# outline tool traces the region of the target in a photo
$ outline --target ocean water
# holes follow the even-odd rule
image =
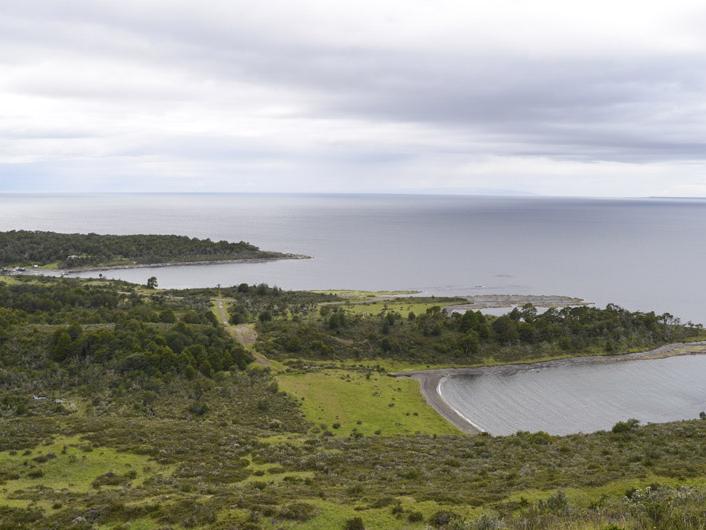
[[[627,308],[671,313],[689,321],[706,322],[706,290],[703,279],[706,256],[706,200],[600,200],[588,199],[357,195],[352,196],[330,195],[18,195],[0,194],[0,229],[40,229],[66,232],[131,233],[172,233],[216,239],[247,240],[265,249],[311,255],[313,259],[251,264],[233,264],[111,271],[105,275],[139,283],[156,274],[162,287],[188,287],[264,282],[291,289],[417,289],[433,294],[517,293],[579,296],[597,304],[617,303]]]
[[[445,401],[480,428],[494,435],[508,435],[520,430],[533,432],[543,431],[559,435],[580,432],[608,430],[618,421],[635,418],[644,423],[656,423],[697,418],[706,408],[706,354],[653,360],[641,360],[602,364],[586,364],[522,370],[507,375],[487,374],[476,376],[453,376],[442,381],[440,389]]]

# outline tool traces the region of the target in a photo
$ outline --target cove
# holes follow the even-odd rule
[[[644,423],[659,423],[698,417],[700,412],[706,410],[706,355],[686,355],[667,358],[600,363],[559,363],[549,366],[481,371],[475,374],[450,375],[441,379],[437,389],[440,396],[449,406],[479,429],[494,435],[506,435],[521,431],[543,431],[557,435],[608,430],[618,421],[635,418]]]

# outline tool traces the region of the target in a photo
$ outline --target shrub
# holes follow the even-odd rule
[[[281,509],[279,515],[285,519],[297,521],[306,521],[312,518],[316,510],[314,506],[306,503],[299,502],[295,503],[292,503],[285,506]]]
[[[346,530],[365,530],[365,527],[362,518],[358,517],[354,517],[346,521],[344,528]]]
[[[205,403],[195,402],[189,407],[189,412],[197,416],[201,416],[205,415],[208,411],[208,407]]]
[[[453,512],[445,511],[439,511],[434,513],[429,520],[429,522],[432,526],[439,527],[444,527],[452,522],[460,519],[459,515]]]
[[[639,426],[639,420],[632,418],[625,421],[620,421],[615,424],[612,429],[612,432],[616,434],[626,433],[633,432],[637,430]]]
[[[409,513],[409,514],[407,518],[410,523],[419,522],[423,521],[424,518],[422,513],[417,511]]]
[[[97,477],[92,483],[92,487],[96,489],[100,488],[102,486],[119,486],[128,483],[132,479],[136,478],[136,474],[134,470],[130,472],[135,474],[134,476],[130,474],[124,475],[120,475],[110,471],[104,474]]]

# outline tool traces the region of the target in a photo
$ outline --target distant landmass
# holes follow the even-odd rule
[[[300,258],[306,256],[261,250],[253,244],[246,242],[215,241],[176,235],[104,235],[92,233],[84,234],[75,233],[71,234],[43,231],[15,230],[0,233],[0,267],[21,267],[34,266],[73,270],[91,268],[110,268],[139,266],[240,261],[253,261]]]
[[[706,198],[706,197],[700,196],[649,196],[648,199],[658,199],[681,200],[705,200]]]

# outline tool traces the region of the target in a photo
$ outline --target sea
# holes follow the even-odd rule
[[[91,272],[83,276],[103,275],[141,283],[149,276],[157,276],[161,287],[180,288],[262,282],[288,289],[325,289],[416,290],[433,295],[534,294],[577,296],[602,307],[610,302],[634,310],[668,312],[686,321],[706,323],[706,289],[703,276],[706,263],[706,200],[658,199],[587,199],[563,198],[390,195],[141,194],[92,194],[74,195],[0,194],[0,230],[21,229],[114,234],[167,233],[217,240],[248,241],[264,249],[308,255],[313,259],[260,263],[170,267]]]
[[[150,276],[157,276],[160,287],[177,288],[263,283],[291,289],[417,290],[426,295],[525,294],[580,297],[600,307],[613,303],[632,310],[668,312],[686,322],[706,323],[706,237],[706,199],[632,199],[388,195],[162,194],[0,194],[0,230],[22,229],[111,234],[179,234],[216,240],[249,241],[263,249],[307,255],[312,258],[258,263],[180,266],[88,272],[81,276],[104,276],[142,283]],[[519,430],[543,430],[559,434],[608,428],[613,421],[634,417],[648,422],[694,417],[706,407],[706,355],[656,361],[524,371],[510,376],[451,377],[442,386],[443,395],[452,405],[493,434],[505,434]]]
[[[604,430],[610,430],[615,423],[633,418],[644,424],[697,418],[706,408],[706,355],[689,355],[650,360],[635,360],[604,364],[569,364],[543,368],[524,369],[509,373],[450,377],[443,380],[439,389],[445,401],[480,429],[494,435],[508,435],[518,431],[542,431],[557,435]]]

